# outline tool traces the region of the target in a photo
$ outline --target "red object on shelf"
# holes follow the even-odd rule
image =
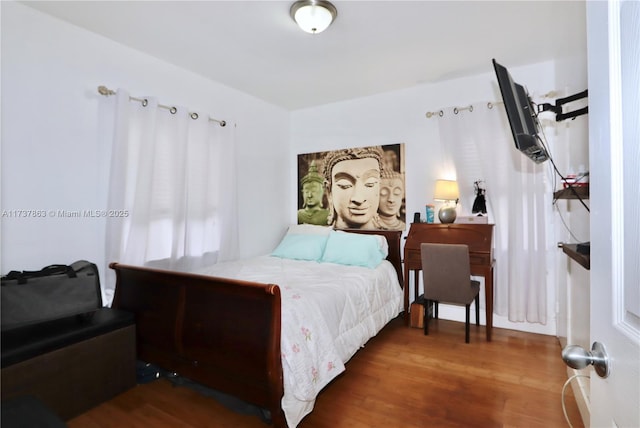
[[[576,187],[589,187],[589,182],[581,182],[569,183],[563,182],[563,188]]]

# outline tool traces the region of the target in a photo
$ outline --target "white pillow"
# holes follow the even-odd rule
[[[379,248],[385,259],[387,258],[388,254],[388,242],[384,235],[371,235],[369,236],[373,236],[377,239],[379,247]]]

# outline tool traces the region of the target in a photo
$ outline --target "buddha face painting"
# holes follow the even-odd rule
[[[404,230],[405,205],[404,180],[404,144],[355,147],[298,155],[299,194],[298,199],[298,223],[309,223],[330,226],[336,229]],[[318,206],[320,192],[306,184],[312,181],[322,183],[322,198]],[[322,219],[317,211],[322,211]]]
[[[323,188],[321,183],[313,181],[303,184],[302,191],[302,195],[304,199],[304,208],[312,208],[321,207],[322,203],[323,192]]]
[[[371,223],[378,209],[380,193],[380,166],[377,159],[369,157],[367,158],[343,160],[335,163],[331,171],[331,185],[329,194],[336,215],[335,222],[336,228],[372,228]]]
[[[402,200],[404,196],[404,184],[402,178],[399,176],[388,178],[382,178],[381,183],[380,193],[379,214],[390,217],[393,216],[397,216],[402,206]]]

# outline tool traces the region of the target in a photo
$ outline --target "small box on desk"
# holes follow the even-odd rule
[[[486,216],[459,216],[455,221],[455,223],[466,224],[488,224],[488,217]]]

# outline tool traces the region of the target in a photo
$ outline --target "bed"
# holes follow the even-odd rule
[[[316,397],[323,387],[345,370],[345,363],[372,337],[402,311],[402,272],[400,254],[400,231],[347,230],[339,232],[317,227],[309,234],[300,232],[302,226],[292,227],[272,255],[218,264],[192,273],[170,271],[112,263],[117,279],[113,307],[134,312],[136,325],[138,359],[154,364],[218,391],[232,395],[269,411],[274,427],[293,428],[312,410]],[[374,241],[381,254],[372,251],[381,261],[373,260],[367,255]],[[304,255],[300,257],[289,257],[293,248],[298,256],[302,247]],[[338,252],[329,255],[331,247]],[[358,263],[350,263],[353,255]]]

